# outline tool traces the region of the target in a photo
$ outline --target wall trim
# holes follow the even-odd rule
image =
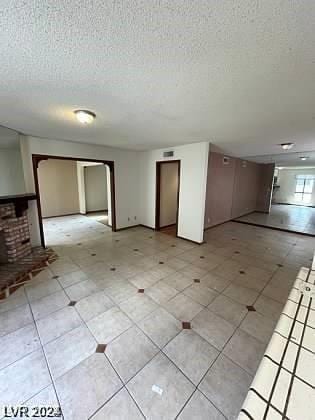
[[[311,205],[307,206],[309,205],[298,204],[290,203],[277,202],[275,202],[271,204],[271,206],[274,205],[289,205],[302,207],[311,208],[315,208],[315,206]]]
[[[86,215],[79,212],[75,212],[77,213],[69,213],[60,215],[52,216],[43,216],[42,219],[46,219],[57,218],[70,216],[79,215]]]
[[[120,228],[118,228],[117,227],[116,232],[118,232],[130,229],[141,226],[142,225],[137,224],[136,225],[128,226]]]
[[[201,244],[207,243],[205,241],[199,242],[189,239],[182,237],[178,235],[176,235],[176,238],[187,241],[194,244],[199,245],[203,245]]]
[[[141,224],[137,225],[151,230],[155,231],[157,230],[153,227],[147,225]]]

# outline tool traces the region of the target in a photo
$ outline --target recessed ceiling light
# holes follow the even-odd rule
[[[283,143],[279,145],[285,150],[288,150],[292,148],[292,147],[296,144],[292,143],[288,142],[290,143]]]
[[[93,122],[96,117],[96,114],[91,111],[85,110],[75,110],[74,112],[78,121],[83,124],[89,124]]]
[[[299,158],[303,161],[304,161],[310,158],[308,156],[304,156]]]

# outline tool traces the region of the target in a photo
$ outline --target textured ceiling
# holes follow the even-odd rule
[[[238,156],[244,156],[279,153],[278,142],[295,141],[297,151],[315,150],[315,2],[304,0],[113,0],[2,0],[0,4],[1,57],[0,74],[0,123],[27,134],[135,149],[147,149],[201,141],[209,141]],[[97,118],[93,125],[85,127],[79,126],[72,112],[76,108],[87,108],[96,112]]]

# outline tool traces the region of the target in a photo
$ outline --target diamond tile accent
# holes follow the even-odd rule
[[[98,344],[95,351],[97,353],[104,353],[106,349],[107,345],[105,344]]]
[[[48,244],[52,242],[59,260],[40,270],[31,281],[0,303],[0,393],[8,403],[32,405],[60,405],[67,420],[88,418],[92,420],[127,418],[131,420],[150,419],[219,420],[236,418],[270,336],[281,313],[300,265],[309,266],[314,246],[310,239],[234,223],[227,223],[204,232],[207,245],[196,245],[139,227],[117,233],[111,232],[109,228],[89,217],[78,215],[43,221]],[[308,382],[312,382],[312,372],[307,367],[312,354],[302,348],[301,353],[307,353],[306,361],[297,366],[297,375],[307,371]],[[43,357],[38,357],[40,351],[44,352],[54,379],[57,397]],[[309,326],[305,333],[305,341],[310,347],[312,330]],[[299,415],[289,403],[288,411],[293,419]],[[287,352],[296,351],[293,341]],[[293,369],[290,357],[285,368]],[[300,327],[295,336],[300,337]],[[273,356],[279,361],[278,352]],[[312,313],[309,318],[314,325]]]
[[[68,305],[69,306],[76,306],[74,305],[78,302],[74,301],[70,301]]]

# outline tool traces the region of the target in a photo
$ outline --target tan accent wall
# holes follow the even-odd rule
[[[269,211],[270,200],[272,188],[274,165],[259,164],[237,158],[226,156],[220,153],[210,151],[209,156],[207,182],[207,187],[205,211],[205,228],[217,225],[251,212],[256,211]]]
[[[77,169],[76,161],[66,160],[48,159],[40,162],[38,170],[39,186],[40,190],[42,213],[43,217],[50,217],[70,214],[79,213],[79,197],[78,192]]]

